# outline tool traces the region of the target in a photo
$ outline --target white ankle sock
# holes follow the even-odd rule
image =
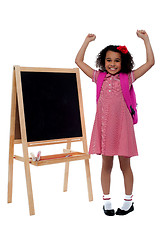
[[[106,195],[103,194],[103,203],[105,210],[111,210],[112,208],[111,198],[110,194]]]
[[[123,205],[121,209],[122,210],[128,211],[129,209],[132,205],[132,199],[133,195],[132,194],[130,195],[125,195],[124,201]]]

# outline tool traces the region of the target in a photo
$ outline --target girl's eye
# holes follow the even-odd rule
[[[107,59],[106,60],[107,62],[111,62],[113,60]],[[116,62],[120,62],[120,60],[118,59],[116,60],[114,61]]]

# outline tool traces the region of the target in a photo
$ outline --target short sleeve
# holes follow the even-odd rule
[[[92,80],[93,82],[97,83],[97,79],[100,72],[101,71],[94,70]]]

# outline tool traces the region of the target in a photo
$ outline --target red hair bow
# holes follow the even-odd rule
[[[121,46],[117,47],[118,50],[125,54],[129,53],[128,52],[128,50],[126,46]]]

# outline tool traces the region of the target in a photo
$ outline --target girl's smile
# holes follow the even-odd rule
[[[114,52],[109,50],[108,52],[107,50],[105,61],[105,67],[108,73],[112,74],[113,75],[118,74],[116,73],[120,72],[121,68],[121,54],[117,52]]]

